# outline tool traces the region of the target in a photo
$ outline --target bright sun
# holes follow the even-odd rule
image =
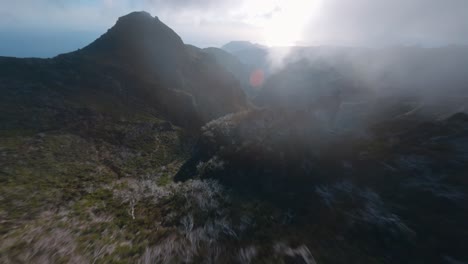
[[[315,1],[298,0],[277,1],[277,8],[272,12],[270,17],[265,22],[262,26],[263,30],[264,40],[268,46],[291,46],[296,44],[304,38],[303,33],[304,29],[316,10],[314,6]]]

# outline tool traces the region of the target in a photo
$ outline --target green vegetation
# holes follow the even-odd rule
[[[114,192],[123,191],[129,188],[129,182],[150,179],[154,184],[167,185],[172,184],[172,178],[187,155],[187,138],[180,129],[166,122],[153,118],[147,118],[141,121],[137,118],[127,121],[106,118],[81,130],[79,122],[73,129],[64,128],[40,133],[37,128],[31,128],[29,133],[13,133],[9,130],[0,137],[0,220],[0,233],[2,237],[0,245],[0,263],[42,261],[58,263],[85,262],[92,260],[98,263],[128,263],[131,259],[136,260],[144,251],[149,242],[159,238],[159,233],[155,229],[156,218],[152,213],[146,218],[131,219],[128,202],[123,202],[115,196]],[[143,200],[136,208],[143,211]]]

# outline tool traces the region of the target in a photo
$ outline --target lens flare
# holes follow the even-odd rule
[[[253,71],[250,76],[250,85],[253,87],[257,88],[262,86],[264,82],[264,74],[263,70],[259,69],[257,69]]]

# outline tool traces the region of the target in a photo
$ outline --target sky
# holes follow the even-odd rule
[[[468,0],[462,0],[220,0],[0,0],[0,56],[37,57],[48,57],[75,50],[93,41],[114,24],[117,18],[130,12],[144,10],[159,18],[178,33],[186,43],[202,47],[214,46],[218,47],[232,40],[246,40],[270,46],[311,45],[356,46],[385,46],[400,45],[423,46],[440,46],[452,44],[464,45],[468,43]]]

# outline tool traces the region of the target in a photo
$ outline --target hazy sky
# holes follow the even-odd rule
[[[113,25],[118,17],[133,11],[145,10],[158,17],[177,32],[185,42],[202,47],[213,46],[220,46],[231,40],[248,40],[268,45],[350,45],[354,46],[411,45],[434,46],[450,44],[468,44],[468,0],[279,0],[275,1],[259,0],[102,0],[0,0],[0,55],[15,56],[52,56],[82,47],[96,38]]]

